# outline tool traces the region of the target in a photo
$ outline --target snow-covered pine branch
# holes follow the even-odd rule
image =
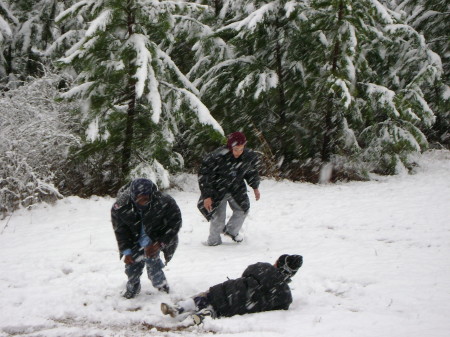
[[[192,110],[196,112],[199,122],[205,125],[209,125],[219,132],[224,136],[224,131],[220,125],[211,115],[208,109],[201,101],[198,97],[191,92],[185,89],[176,87],[166,82],[161,81],[161,85],[162,84],[168,87],[173,90],[181,92],[185,96],[187,97],[189,105],[191,106]]]

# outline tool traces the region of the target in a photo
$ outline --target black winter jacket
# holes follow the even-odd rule
[[[247,267],[241,278],[230,280],[212,287],[209,290],[208,298],[212,305],[218,316],[228,317],[236,315],[274,310],[287,310],[292,302],[292,297],[290,289],[285,278],[276,267],[268,263],[262,263],[260,262]]]
[[[250,202],[247,193],[247,189],[245,181],[254,189],[258,189],[260,182],[259,171],[259,157],[252,149],[245,148],[241,156],[235,158],[230,150],[225,147],[221,147],[207,155],[204,159],[198,175],[199,186],[201,194],[198,204],[198,208],[208,221],[217,207],[226,194],[230,193],[233,198],[244,211],[248,211],[250,207]],[[203,207],[203,200],[211,197],[213,201],[213,210],[209,212]]]
[[[171,196],[156,190],[151,196],[151,200],[149,208],[141,215],[130,197],[129,190],[129,186],[125,186],[119,193],[116,202],[113,206],[111,211],[112,223],[121,257],[124,250],[131,249],[134,257],[142,254],[142,250],[139,244],[139,240],[141,228],[141,223],[143,223],[145,232],[153,242],[158,242],[162,244],[166,263],[171,259],[178,243],[178,238],[177,234],[181,227],[182,223],[181,212],[175,200]]]

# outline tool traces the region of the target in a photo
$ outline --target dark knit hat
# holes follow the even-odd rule
[[[132,200],[135,201],[139,195],[146,195],[151,196],[157,189],[155,184],[151,181],[147,179],[143,178],[140,178],[133,180],[130,187],[130,195]]]
[[[290,277],[294,276],[300,267],[302,266],[303,260],[302,256],[298,255],[292,255],[282,254],[278,259],[276,263],[276,267],[286,276],[290,278]]]
[[[227,148],[231,150],[233,148],[232,147],[240,145],[245,145],[247,141],[245,135],[241,132],[233,132],[227,136]]]

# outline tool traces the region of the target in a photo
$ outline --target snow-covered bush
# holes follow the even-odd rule
[[[52,201],[61,196],[59,192],[53,185],[57,176],[61,175],[66,165],[70,147],[78,144],[78,139],[69,131],[71,106],[66,103],[59,103],[55,101],[58,91],[58,86],[62,79],[54,74],[33,80],[16,89],[3,93],[0,97],[0,216],[4,216],[20,206],[28,207],[40,201]]]

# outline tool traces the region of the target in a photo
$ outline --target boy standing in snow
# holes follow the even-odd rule
[[[202,293],[173,305],[162,303],[161,308],[163,314],[175,317],[179,316],[183,317],[191,315],[194,319],[195,323],[199,324],[202,320],[204,316],[221,317],[230,317],[236,315],[274,310],[287,310],[292,302],[292,295],[288,284],[301,266],[303,262],[302,256],[298,255],[290,255],[284,254],[279,257],[274,265],[267,263],[258,263],[248,266],[240,278],[229,280],[213,286],[206,292]]]
[[[227,136],[227,146],[219,148],[207,155],[204,159],[199,172],[198,178],[201,195],[198,204],[198,208],[210,223],[210,232],[206,244],[210,246],[220,245],[222,242],[220,234],[224,234],[230,237],[236,242],[240,242],[244,239],[239,232],[248,213],[250,206],[250,202],[247,193],[246,181],[253,188],[256,201],[260,198],[259,186],[260,180],[258,170],[259,158],[255,152],[245,147],[247,142],[244,134],[240,132],[235,132]],[[225,224],[227,203],[229,204],[233,212],[227,224]]]
[[[123,296],[128,299],[135,297],[141,291],[140,279],[145,265],[147,269],[147,274],[154,287],[161,291],[169,293],[169,287],[163,269],[164,265],[159,255],[162,249],[167,264],[172,257],[178,244],[178,232],[182,224],[181,212],[175,200],[169,195],[159,192],[153,182],[147,179],[139,178],[124,186],[119,190],[117,198],[111,210],[112,222],[121,258],[124,256],[125,272],[128,277],[127,285]]]

